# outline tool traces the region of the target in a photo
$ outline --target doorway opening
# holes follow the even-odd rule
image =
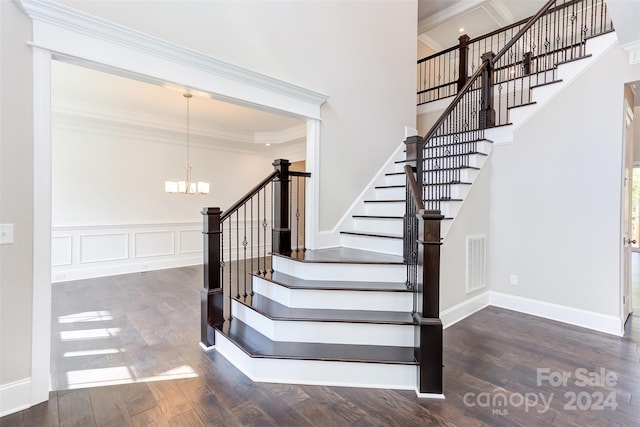
[[[199,341],[200,293],[202,277],[202,208],[206,206],[228,207],[273,170],[272,163],[277,157],[304,164],[306,152],[306,120],[293,115],[235,104],[211,94],[175,85],[150,83],[58,60],[51,61],[51,202],[51,273],[52,289],[51,344],[51,385],[54,391],[139,382],[149,382],[198,376],[200,352]],[[187,124],[190,129],[191,155],[194,177],[211,183],[211,192],[206,195],[169,194],[164,191],[164,181],[184,178]],[[190,123],[186,123],[184,92],[192,93]]]

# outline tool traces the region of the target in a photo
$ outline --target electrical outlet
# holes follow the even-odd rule
[[[513,285],[518,285],[518,276],[514,274],[511,274],[510,277],[510,284]]]
[[[12,224],[0,224],[0,244],[13,244],[14,242],[14,225]]]

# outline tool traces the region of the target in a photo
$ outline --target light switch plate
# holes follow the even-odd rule
[[[13,244],[14,242],[14,225],[12,224],[0,224],[0,244]]]

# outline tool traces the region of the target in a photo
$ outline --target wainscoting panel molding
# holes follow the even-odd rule
[[[194,265],[202,264],[202,226],[200,222],[187,223],[139,224],[120,225],[52,227],[52,237],[51,246],[52,250],[51,279],[53,283],[74,280]]]
[[[64,236],[60,236],[52,237],[52,266],[64,266],[72,264],[72,241],[73,237],[68,235]]]
[[[179,250],[180,254],[201,253],[202,251],[203,238],[202,234],[200,230],[181,230],[179,234],[179,239],[180,243]]]
[[[175,253],[175,233],[172,231],[148,231],[144,232],[138,232],[134,233],[134,242],[135,246],[134,250],[135,258],[152,257],[174,255]]]

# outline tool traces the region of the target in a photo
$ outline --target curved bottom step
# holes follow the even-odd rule
[[[301,384],[416,390],[417,369],[412,347],[390,347],[355,345],[273,342],[235,318],[229,327],[226,321],[224,330],[216,330],[216,350],[252,380],[258,382]]]

